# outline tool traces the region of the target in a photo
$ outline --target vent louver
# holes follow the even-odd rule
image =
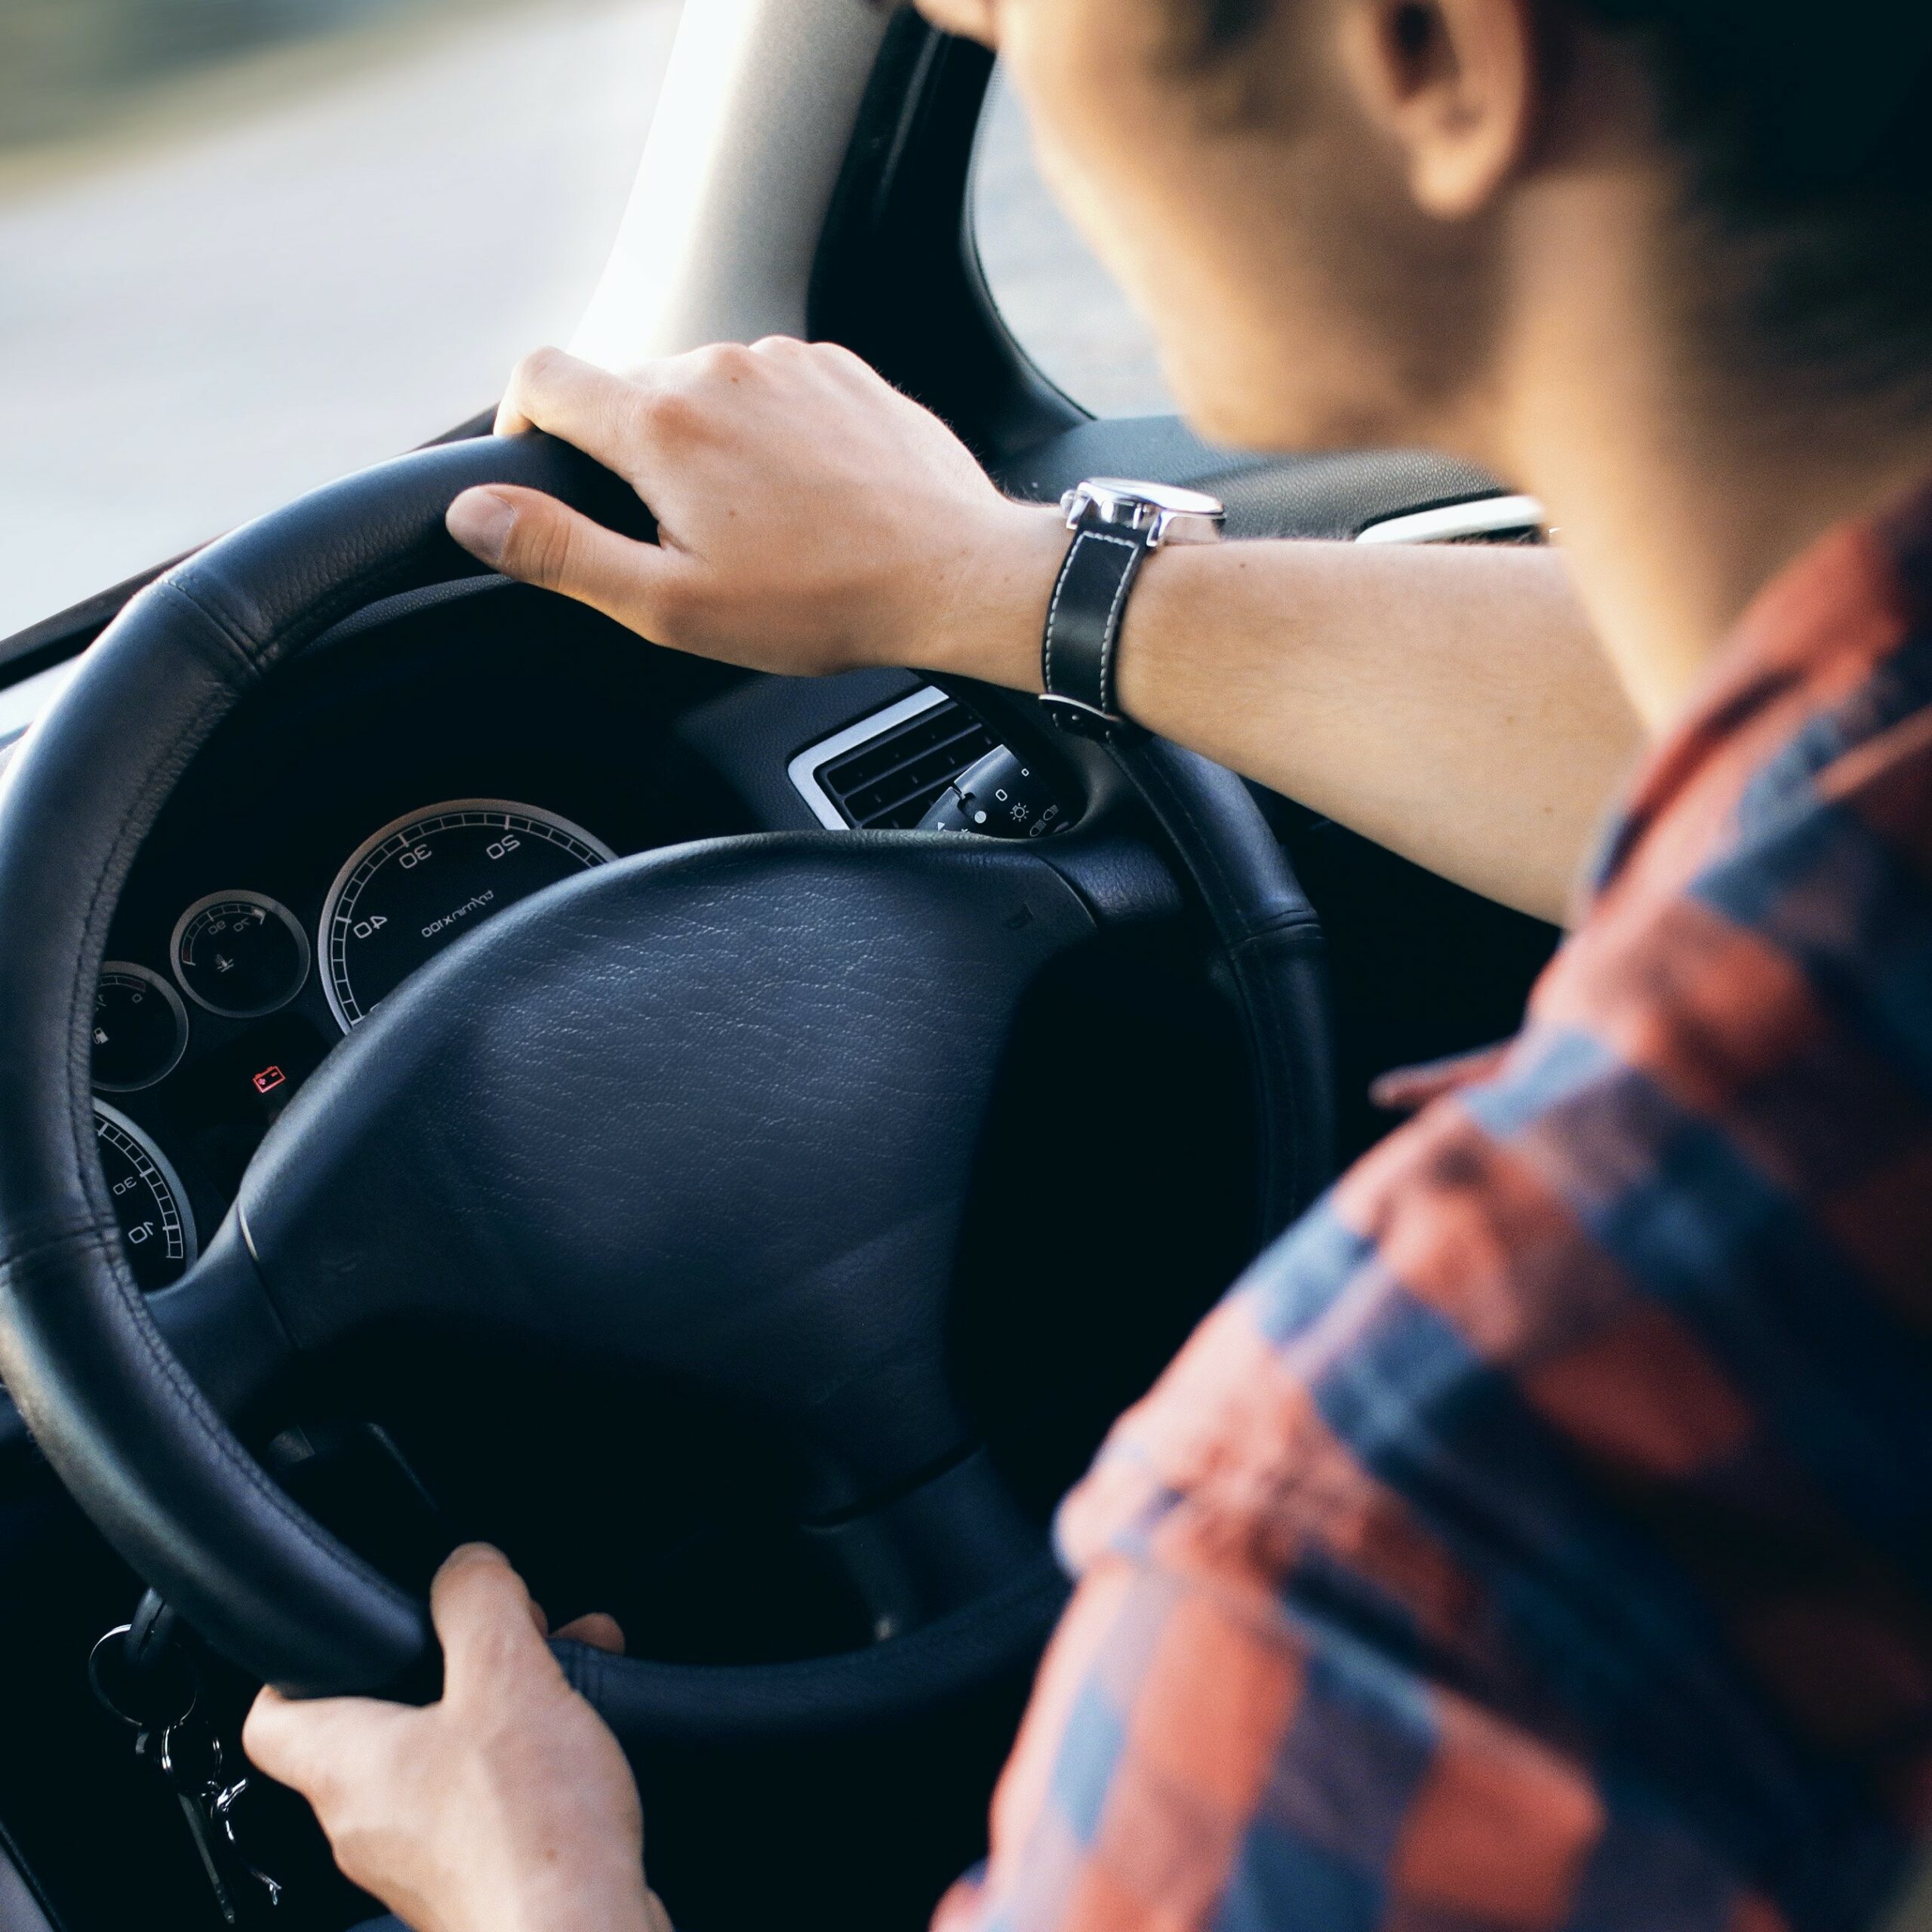
[[[866,829],[904,829],[915,826],[950,782],[997,746],[995,739],[974,715],[952,699],[943,698],[812,768],[810,776],[847,825]]]
[[[1359,533],[1356,541],[1371,544],[1540,544],[1547,540],[1545,512],[1538,500],[1521,494],[1470,500],[1389,518],[1371,525]]]

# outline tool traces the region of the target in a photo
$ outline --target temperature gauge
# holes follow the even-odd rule
[[[311,953],[306,934],[289,911],[275,900],[248,891],[213,894],[189,906],[178,921],[172,938],[171,955],[175,974],[188,995],[209,1011],[236,1020],[254,1018],[275,1011],[294,998],[307,979]]]
[[[173,987],[149,969],[131,962],[109,961],[99,980],[91,1026],[93,1085],[103,1092],[130,1092],[152,1086],[174,1069],[185,1049],[189,1035],[186,1010]]]

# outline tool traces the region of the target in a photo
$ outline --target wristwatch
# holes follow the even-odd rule
[[[1115,668],[1118,640],[1132,587],[1147,554],[1166,545],[1211,543],[1221,539],[1226,513],[1221,501],[1199,492],[1146,481],[1096,478],[1081,483],[1061,499],[1067,528],[1073,534],[1050,601],[1042,645],[1042,703],[1057,724],[1082,735],[1107,739],[1137,730],[1115,703]]]

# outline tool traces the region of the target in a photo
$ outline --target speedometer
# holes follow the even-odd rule
[[[408,815],[374,832],[347,860],[330,890],[321,915],[318,951],[325,963],[325,989],[333,1012],[345,1032],[362,1023],[379,1001],[444,947],[518,900],[614,857],[612,851],[583,829],[551,813],[502,800],[450,801]]]

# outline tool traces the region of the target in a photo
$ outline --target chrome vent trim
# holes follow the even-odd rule
[[[944,703],[946,694],[933,687],[926,687],[800,752],[788,763],[788,775],[792,784],[823,826],[832,829],[850,829],[850,823],[818,778],[819,772],[847,752],[860,748],[902,724]]]
[[[1542,503],[1534,497],[1518,494],[1487,497],[1454,503],[1383,519],[1364,528],[1355,540],[1359,543],[1414,544],[1479,542],[1542,542],[1546,528],[1546,514]]]
[[[788,761],[789,781],[822,824],[829,829],[909,829],[952,780],[995,747],[995,740],[977,718],[942,691],[928,686],[811,746]],[[865,756],[873,746],[880,748],[877,757]]]

